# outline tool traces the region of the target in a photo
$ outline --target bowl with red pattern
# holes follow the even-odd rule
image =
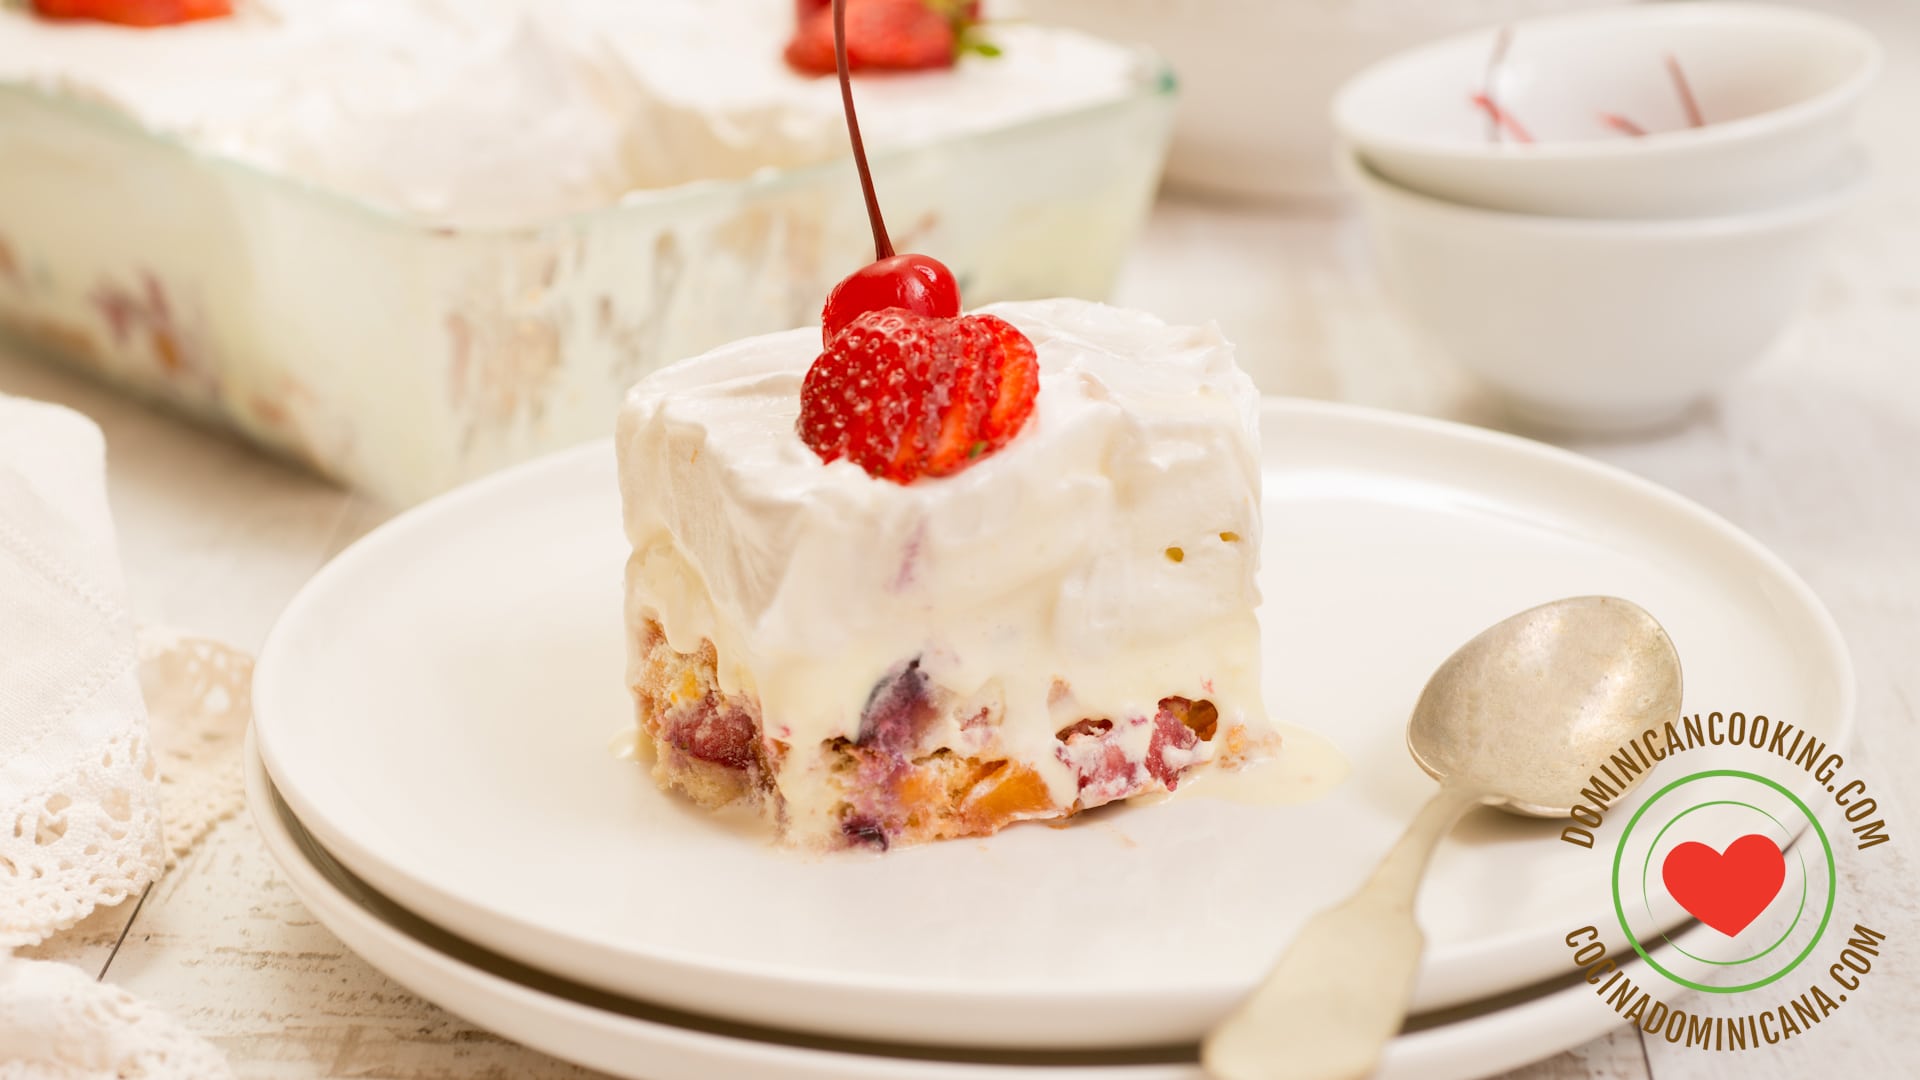
[[[1334,98],[1333,117],[1345,145],[1380,177],[1407,190],[1469,206],[1525,214],[1626,218],[1682,217],[1754,211],[1791,200],[1847,155],[1854,108],[1881,66],[1881,46],[1863,29],[1831,15],[1781,5],[1707,1],[1679,4],[1632,5],[1527,19],[1455,36],[1391,57],[1351,78]]]

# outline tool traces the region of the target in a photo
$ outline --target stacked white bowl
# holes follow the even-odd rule
[[[1867,32],[1834,17],[1782,6],[1700,0],[1605,9],[1533,19],[1450,38],[1384,60],[1346,83],[1333,102],[1343,168],[1360,196],[1386,287],[1409,318],[1532,424],[1588,432],[1641,430],[1670,423],[1764,354],[1789,323],[1812,281],[1826,228],[1865,183],[1868,162],[1849,134],[1854,106],[1878,69],[1881,51]]]

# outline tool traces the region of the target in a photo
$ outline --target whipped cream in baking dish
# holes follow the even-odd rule
[[[1270,732],[1260,700],[1256,577],[1261,528],[1257,393],[1215,328],[1172,327],[1150,316],[1074,299],[988,305],[1034,341],[1042,374],[1034,415],[1009,445],[958,474],[901,485],[873,478],[848,460],[825,464],[794,433],[801,379],[821,347],[817,328],[747,339],[654,374],[633,389],[616,434],[628,539],[628,625],[659,621],[673,650],[689,653],[712,641],[722,691],[755,695],[769,735],[799,748],[858,737],[863,702],[907,656],[935,684],[963,699],[1002,702],[1000,737],[1011,757],[1037,770],[1060,805],[1075,801],[1076,766],[1059,752],[1061,727],[1083,717],[1150,717],[1169,694],[1212,701],[1226,725]],[[795,752],[782,763],[779,785],[799,833],[822,831],[804,816],[826,813],[825,778],[790,775],[820,765],[817,757]],[[1129,759],[1144,758],[1152,725],[1133,728]]]
[[[794,18],[792,0],[249,0],[234,17],[154,30],[39,19],[25,10],[0,6],[0,81],[27,82],[115,107],[142,124],[223,154],[403,211],[463,224],[518,223],[609,204],[632,192],[824,160],[847,152],[835,80],[804,77],[789,70],[780,55]],[[861,116],[870,145],[884,146],[978,131],[1122,96],[1139,76],[1129,50],[1066,30],[1007,24],[983,29],[1003,52],[997,59],[967,54],[952,71],[860,77]]]

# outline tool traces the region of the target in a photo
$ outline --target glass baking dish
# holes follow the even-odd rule
[[[814,322],[830,286],[871,257],[870,237],[850,159],[631,195],[619,204],[526,227],[466,228],[430,224],[145,131],[120,113],[24,85],[0,83],[0,327],[97,376],[221,424],[392,504],[407,504],[514,461],[608,433],[625,390],[647,371],[730,340]],[[1056,295],[1104,297],[1144,217],[1160,175],[1171,125],[1174,83],[1161,61],[1143,51],[1131,93],[1094,106],[879,154],[872,163],[898,246],[937,255],[957,272],[968,304]]]

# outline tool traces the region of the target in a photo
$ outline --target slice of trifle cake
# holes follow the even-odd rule
[[[655,373],[632,389],[615,438],[631,557],[627,569],[628,678],[659,783],[711,808],[743,800],[759,805],[790,845],[812,848],[895,844],[989,834],[1014,821],[1059,818],[1134,795],[1172,790],[1195,769],[1236,767],[1278,747],[1261,705],[1257,581],[1261,517],[1257,393],[1219,334],[1077,299],[1000,304],[963,316],[953,275],[926,255],[894,255],[881,222],[847,89],[848,120],[880,259],[842,282],[827,300],[822,327],[746,339]]]
[[[617,435],[626,526],[634,551],[628,566],[629,677],[660,782],[710,806],[756,800],[796,845],[892,844],[990,833],[1013,820],[1060,817],[1140,793],[1172,789],[1191,768],[1235,766],[1273,743],[1261,708],[1256,574],[1260,538],[1257,394],[1220,335],[1085,301],[1053,300],[996,305],[954,322],[980,330],[928,333],[929,318],[898,310],[862,315],[825,355],[874,362],[875,374],[833,386],[834,406],[854,398],[853,445],[827,461],[802,432],[819,340],[810,329],[747,339],[657,373],[633,390]],[[981,356],[1006,385],[1025,379],[1032,413],[996,429],[992,412],[1005,399],[976,394],[959,342],[987,337]]]

